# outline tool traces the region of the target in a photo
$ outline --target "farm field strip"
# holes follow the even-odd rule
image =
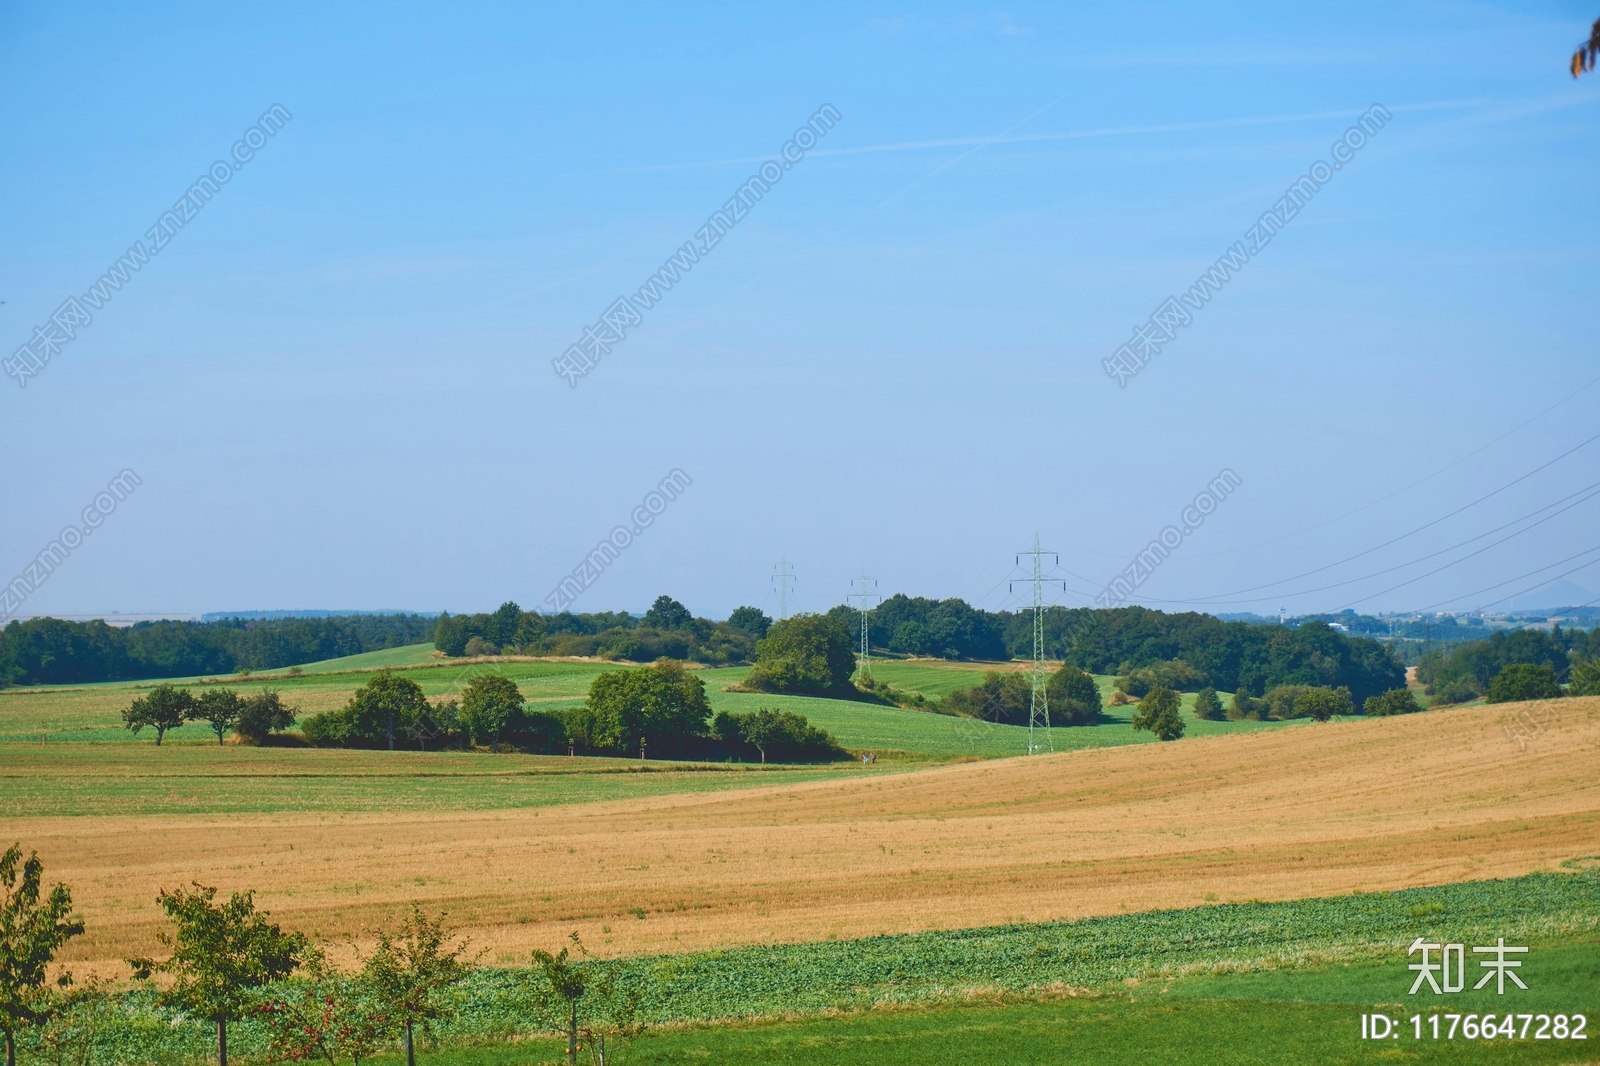
[[[604,954],[640,954],[1090,916],[1230,900],[1295,898],[1526,874],[1600,849],[1600,698],[1562,700],[1553,724],[1523,752],[1500,727],[1514,709],[1489,707],[1273,730],[1165,744],[951,765],[905,774],[862,773],[839,779],[521,810],[371,814],[277,814],[8,819],[10,833],[38,848],[53,876],[71,882],[91,932],[68,950],[110,966],[125,953],[148,950],[157,924],[154,890],[196,879],[226,888],[259,888],[261,902],[289,927],[360,940],[368,926],[412,902],[447,910],[503,965],[576,931]]]

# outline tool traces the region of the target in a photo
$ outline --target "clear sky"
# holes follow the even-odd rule
[[[826,609],[865,567],[880,589],[1008,606],[1014,555],[1038,533],[1070,575],[1056,602],[1086,603],[1225,468],[1243,482],[1130,596],[1153,606],[1238,611],[1479,607],[1600,555],[1522,576],[1600,544],[1600,501],[1571,495],[1600,480],[1600,440],[1451,516],[1600,432],[1600,347],[1600,72],[1573,80],[1566,64],[1600,5],[1552,4],[1122,5],[1096,10],[914,6],[426,5],[0,4],[1,346],[6,357],[128,250],[274,104],[293,115],[155,254],[33,378],[0,380],[5,451],[0,572],[17,574],[125,468],[142,482],[28,599],[22,613],[295,608],[490,609],[507,598],[532,609],[674,469],[693,482],[576,600],[574,610],[643,609],[663,591],[713,618],[744,602],[775,607],[768,576],[782,555],[795,566],[798,607]],[[574,389],[550,365],[620,295],[633,293],[824,103],[843,116]],[[1186,292],[1375,103],[1392,118],[1120,389],[1102,364],[1167,297]],[[1600,564],[1563,579],[1600,591]]]

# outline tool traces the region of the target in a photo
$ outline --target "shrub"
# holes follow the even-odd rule
[[[1162,687],[1180,691],[1197,691],[1208,683],[1206,675],[1180,658],[1133,669],[1125,668],[1120,671],[1116,683],[1117,688],[1136,698],[1141,698],[1155,687]]]
[[[1132,721],[1134,730],[1147,730],[1153,732],[1161,742],[1180,738],[1186,729],[1179,713],[1181,700],[1178,693],[1170,689],[1158,687],[1150,690],[1140,702]]]
[[[1368,697],[1364,703],[1362,711],[1369,716],[1388,716],[1415,713],[1422,709],[1409,689],[1405,688],[1395,688],[1379,696]]]
[[[776,712],[762,706],[757,711],[746,714],[719,712],[713,720],[711,730],[713,736],[731,746],[754,748],[764,764],[769,756],[778,759],[830,758],[844,753],[828,733],[810,726],[805,717],[789,712]]]
[[[1251,696],[1247,690],[1241,687],[1233,694],[1227,714],[1228,720],[1261,720],[1264,714],[1264,704]]]
[[[1122,706],[1135,701],[1130,698],[1126,692],[1120,689],[1114,689],[1110,695],[1107,702],[1109,706]]]
[[[1465,703],[1476,699],[1483,695],[1483,690],[1472,676],[1464,676],[1453,680],[1439,687],[1432,704],[1442,706]]]
[[[979,685],[950,693],[941,704],[941,709],[946,713],[1004,724],[1028,724],[1032,697],[1032,688],[1029,679],[1020,672],[1001,673],[989,671]]]
[[[287,729],[296,723],[297,708],[284,705],[277,690],[264,687],[261,692],[245,698],[240,707],[234,731],[246,743],[260,745],[268,743],[270,735],[277,731]]]
[[[1297,697],[1293,709],[1295,717],[1311,717],[1318,721],[1327,721],[1336,715],[1353,715],[1355,710],[1349,689],[1342,686],[1336,689],[1324,687],[1313,688]]]
[[[1295,717],[1294,706],[1299,697],[1314,687],[1307,685],[1286,685],[1278,685],[1267,691],[1261,699],[1260,708],[1263,712],[1262,717],[1282,720]]]
[[[500,651],[498,647],[479,636],[474,636],[467,641],[464,650],[464,654],[469,657],[490,656],[498,655]]]
[[[1194,714],[1197,719],[1213,721],[1221,720],[1224,716],[1222,704],[1214,688],[1207,686],[1198,693],[1194,706]]]
[[[744,687],[755,691],[809,693],[832,695],[855,693],[850,680],[856,666],[853,637],[840,618],[811,614],[796,616],[773,623],[766,636],[756,644],[756,662],[744,681]]]
[[[1102,707],[1098,689],[1092,675],[1070,664],[1064,664],[1049,680],[1046,691],[1051,725],[1092,725],[1098,720]]]
[[[1576,696],[1591,696],[1600,695],[1600,658],[1574,667],[1571,672],[1569,694]]]
[[[1563,694],[1551,666],[1547,664],[1513,664],[1505,667],[1491,681],[1488,692],[1487,703],[1500,703],[1555,698]]]

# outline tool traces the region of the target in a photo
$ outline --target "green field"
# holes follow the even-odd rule
[[[281,673],[213,682],[246,693],[269,683],[305,715],[341,706],[372,671],[387,667],[404,671],[433,700],[457,697],[473,675],[489,671],[516,680],[530,709],[558,709],[582,704],[594,676],[605,670],[628,668],[617,664],[569,661],[499,661],[466,664],[438,661],[427,644],[308,664],[297,677]],[[969,757],[997,757],[1025,753],[1027,729],[867,703],[807,697],[723,692],[743,679],[749,667],[700,670],[713,709],[743,712],[764,706],[796,712],[830,733],[848,750],[899,753],[919,761]],[[132,699],[158,682],[140,681],[53,688],[0,690],[0,742],[154,741],[150,731],[135,737],[122,727],[119,715]],[[936,698],[982,681],[982,669],[929,662],[884,662],[874,666],[874,673],[896,687]],[[1150,734],[1131,731],[1132,706],[1109,708],[1098,725],[1051,730],[1048,742],[1056,750],[1154,742]],[[1287,723],[1201,722],[1188,715],[1194,696],[1183,697],[1190,737],[1281,727]],[[167,743],[215,741],[205,724],[190,724],[168,733]],[[1103,693],[1109,693],[1112,678],[1097,678]],[[197,683],[200,679],[181,679],[173,683]]]
[[[618,1063],[1131,1063],[1574,1062],[1594,1059],[1589,1041],[1416,1039],[1409,1018],[1415,1014],[1522,1013],[1600,1016],[1600,876],[1588,871],[1289,902],[1229,904],[1071,921],[633,959],[609,963],[649,1027],[615,1056]],[[443,1025],[423,1061],[443,1064],[555,1062],[560,1044],[540,1034],[528,1004],[529,971],[478,970],[462,985],[458,1015]],[[1530,948],[1520,973],[1528,990],[1409,994],[1406,946],[1416,935],[1474,946],[1496,940]],[[170,1017],[135,995],[101,1036],[103,1057],[120,1061],[172,1061],[203,1056],[209,1036],[205,1024]],[[1362,1042],[1360,1016],[1380,1011],[1405,1027],[1399,1039]],[[233,1041],[241,1061],[258,1061],[264,1035],[248,1022],[236,1025]],[[585,1001],[588,1017],[602,1017],[612,999]]]

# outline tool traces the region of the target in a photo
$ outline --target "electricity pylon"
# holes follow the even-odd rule
[[[794,573],[785,555],[775,567],[776,573],[769,579],[776,583],[779,600],[778,612],[777,616],[780,621],[788,616],[788,604],[790,585],[794,580]]]
[[[858,590],[850,594],[851,601],[858,601],[861,618],[860,672],[863,677],[870,676],[869,655],[869,614],[873,605],[872,601],[880,598],[876,592],[871,590],[876,588],[878,582],[863,571],[862,576],[851,583],[859,586]]]
[[[1047,689],[1048,679],[1045,664],[1044,604],[1043,589],[1046,580],[1042,565],[1042,555],[1051,554],[1059,566],[1059,555],[1054,552],[1042,550],[1037,532],[1031,551],[1025,551],[1016,555],[1016,564],[1020,566],[1020,554],[1029,554],[1032,558],[1032,572],[1031,576],[1033,619],[1033,643],[1032,684],[1027,753],[1031,755],[1041,751],[1053,751],[1049,719]],[[1055,584],[1055,579],[1049,579],[1051,584]],[[1036,737],[1035,729],[1040,731]]]

